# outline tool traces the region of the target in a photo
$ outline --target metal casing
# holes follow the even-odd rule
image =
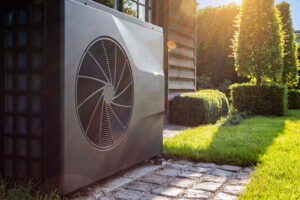
[[[61,110],[64,122],[61,128],[62,136],[62,184],[62,192],[67,193],[75,190],[81,187],[113,174],[129,166],[137,163],[161,153],[162,151],[162,133],[164,106],[164,83],[163,60],[163,33],[161,29],[112,10],[93,2],[77,0],[65,0],[64,11],[64,66],[63,70],[64,78],[63,88],[61,92],[62,99]],[[126,133],[118,145],[112,149],[107,151],[101,151],[95,148],[87,141],[82,132],[77,119],[75,103],[75,79],[82,56],[88,45],[99,37],[108,37],[112,38],[118,42],[125,52],[131,65],[134,84],[134,104],[130,121]]]
[[[152,157],[162,152],[162,132],[165,94],[164,89],[163,52],[163,33],[162,28],[143,22],[89,0],[30,0],[25,2],[20,0],[11,0],[5,4],[1,17],[4,17],[4,12],[12,10],[16,13],[23,9],[30,14],[37,6],[41,11],[41,24],[26,25],[15,28],[9,28],[13,31],[26,30],[30,36],[29,38],[34,39],[31,28],[38,28],[41,33],[41,46],[42,62],[39,70],[33,70],[29,61],[28,68],[19,70],[15,66],[8,72],[17,73],[25,73],[29,75],[39,72],[41,76],[40,91],[42,109],[39,115],[42,121],[40,129],[41,135],[34,136],[29,125],[26,134],[19,136],[17,132],[10,133],[11,135],[1,135],[0,139],[9,138],[13,143],[13,155],[6,155],[7,148],[4,139],[0,141],[1,148],[0,153],[0,171],[5,177],[18,172],[19,161],[25,162],[23,173],[26,177],[32,178],[31,172],[39,172],[35,180],[41,181],[42,189],[46,191],[58,188],[61,194],[66,194],[102,179],[130,166]],[[76,77],[81,59],[86,49],[94,40],[103,36],[113,38],[122,48],[126,54],[130,63],[134,84],[133,108],[129,124],[125,133],[119,144],[110,150],[102,151],[92,146],[85,137],[81,129],[76,112]],[[1,75],[1,105],[3,109],[7,106],[4,97],[6,93],[5,89],[4,75]],[[4,31],[1,31],[1,57],[4,58]],[[8,158],[13,161],[12,173],[6,173],[9,166]],[[31,144],[35,144],[36,139],[40,140],[39,147],[32,151]],[[16,144],[20,138],[26,140],[28,144],[21,146]],[[4,129],[5,125],[4,114],[2,115],[0,125]],[[31,151],[39,154],[39,158],[31,158]],[[25,48],[28,55],[33,54],[33,48]],[[16,118],[21,114],[16,112],[7,114]],[[17,152],[19,151],[28,153],[20,157]],[[31,124],[31,115],[29,111],[28,123]],[[30,167],[37,162],[39,163],[37,168]],[[0,22],[1,27],[5,26]],[[15,47],[18,52],[19,47]],[[1,64],[5,63],[2,59]]]

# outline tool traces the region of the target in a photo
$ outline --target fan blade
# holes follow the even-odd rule
[[[101,119],[101,127],[100,142],[100,146],[106,148],[104,147],[108,147],[113,144],[113,142],[111,134],[109,129],[109,125],[107,113],[107,109],[106,104],[104,104],[103,109],[103,111]]]
[[[122,71],[119,78],[117,86],[114,87],[115,91],[117,91],[121,81],[122,80],[125,69],[127,62],[127,60],[125,60],[122,70]]]
[[[102,118],[101,120],[103,110],[103,106],[104,102],[102,99],[102,101],[99,105],[95,111],[95,113],[91,122],[90,123],[89,129],[87,130],[86,135],[89,139],[94,145],[98,145],[100,143],[100,139],[99,136],[101,133],[101,124]]]
[[[106,83],[107,81],[106,75],[105,74],[99,65],[88,52],[85,52],[83,59],[83,60],[81,63],[81,65],[80,70],[78,75],[80,76],[84,76],[91,77],[98,79]]]
[[[110,66],[110,63],[107,52],[106,47],[106,46],[103,41],[102,39],[101,44],[102,44],[105,57],[105,59],[107,64],[108,74],[109,72],[110,83],[112,83],[112,74],[110,68],[111,64]],[[106,43],[108,46],[107,42]]]
[[[124,93],[125,93],[126,90],[130,88],[133,84],[133,82],[130,82],[118,95],[117,93],[115,97],[113,97],[113,100],[117,99],[119,97]]]
[[[107,84],[107,83],[97,78],[92,77],[88,76],[83,76],[79,75],[78,78],[87,79],[99,82],[105,85]]]
[[[98,102],[101,97],[102,93],[101,95],[100,93],[93,96],[88,102],[78,109],[78,115],[80,116],[80,120],[83,130],[86,131],[90,120],[91,118],[91,113],[95,110],[95,106],[97,106]]]
[[[114,142],[117,142],[122,135],[124,134],[125,128],[126,128],[118,118],[112,109],[110,105],[108,105],[107,108],[111,126],[111,133],[113,137]]]
[[[103,73],[105,77],[106,81],[110,83],[110,79],[108,77],[106,73],[103,69],[100,64],[94,56],[88,51],[87,52],[89,55],[97,65],[99,68]]]
[[[78,105],[77,109],[78,107],[78,109],[90,99],[95,95],[103,90],[104,90],[105,86],[97,90],[90,95],[84,100],[79,104],[81,105]]]
[[[102,94],[98,100],[98,101],[92,113],[92,115],[89,121],[88,125],[86,129],[86,132],[88,132],[92,121],[97,110],[101,101],[102,100],[103,100],[104,95]]]
[[[81,104],[82,102],[96,91],[105,86],[102,82],[95,81],[91,79],[81,78],[79,77],[76,84],[77,86],[77,105]]]

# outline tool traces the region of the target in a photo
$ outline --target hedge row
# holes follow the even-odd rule
[[[196,126],[201,124],[205,124],[214,123],[222,117],[227,115],[229,110],[229,104],[225,94],[220,92],[216,90],[201,90],[194,93],[184,93],[180,95],[175,97],[170,103],[170,122],[178,124],[188,126]]]
[[[300,109],[300,90],[290,90],[288,93],[288,105],[289,109]]]
[[[247,112],[252,114],[263,115],[271,115],[282,116],[286,114],[287,108],[287,87],[283,85],[278,85],[274,84],[257,86],[249,83],[245,83],[243,84],[235,84],[230,87],[231,91],[231,96],[232,104],[235,109],[240,112]]]

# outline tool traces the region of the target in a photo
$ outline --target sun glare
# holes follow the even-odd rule
[[[241,4],[242,2],[242,0],[202,0],[198,1],[200,4],[203,3],[211,5],[224,5],[232,3]]]

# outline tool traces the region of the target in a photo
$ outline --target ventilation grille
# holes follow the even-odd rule
[[[28,177],[37,181],[42,178],[43,149],[43,141],[44,135],[43,128],[44,124],[43,117],[44,106],[43,99],[43,91],[44,87],[43,80],[43,74],[45,69],[44,62],[44,49],[45,45],[44,36],[45,18],[44,5],[43,1],[37,1],[33,5],[29,2],[17,1],[10,1],[1,5],[0,12],[1,19],[0,26],[0,67],[0,78],[2,82],[0,85],[0,103],[1,109],[0,124],[1,128],[0,139],[0,173],[7,177],[19,177],[26,178]]]
[[[130,119],[133,106],[133,79],[130,64],[125,53],[119,45],[113,40],[109,38],[100,38],[90,45],[85,52],[82,58],[76,82],[76,105],[79,121],[84,134],[90,143],[95,147],[101,150],[109,150],[118,144],[126,131]]]

